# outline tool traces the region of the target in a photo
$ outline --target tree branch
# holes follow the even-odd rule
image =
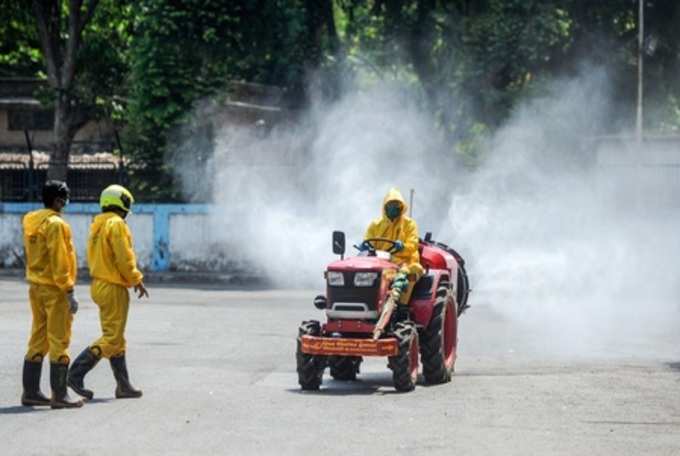
[[[47,69],[48,81],[53,88],[61,88],[61,79],[58,69],[61,59],[59,37],[59,16],[55,22],[53,15],[59,13],[58,1],[54,0],[33,0],[32,4],[35,15],[41,44]]]
[[[65,55],[61,70],[61,76],[62,88],[66,89],[70,88],[75,72],[75,67],[76,55],[80,42],[81,22],[81,9],[83,0],[70,0],[69,7],[68,36]]]
[[[84,17],[81,22],[80,27],[80,33],[82,37],[82,31],[93,16],[98,4],[99,0],[89,0],[87,5],[87,9]]]

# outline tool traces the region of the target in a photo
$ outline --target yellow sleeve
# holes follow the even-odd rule
[[[75,282],[72,271],[72,260],[74,253],[69,248],[71,245],[71,235],[70,230],[63,222],[52,222],[47,224],[46,233],[46,238],[53,278],[56,286],[60,289],[65,292],[72,290],[75,286]]]
[[[126,282],[134,286],[138,285],[143,280],[143,274],[138,270],[137,265],[136,256],[133,249],[131,240],[131,236],[128,226],[123,222],[113,224],[110,234],[110,242],[115,260],[115,265],[117,269]]]
[[[379,237],[377,230],[378,224],[374,221],[372,221],[367,228],[367,229],[364,236],[364,240],[371,238],[374,238]]]
[[[418,254],[419,242],[418,228],[416,222],[413,220],[407,220],[404,227],[403,238],[404,236],[404,251],[399,253],[404,257],[409,258],[411,262],[419,262]]]

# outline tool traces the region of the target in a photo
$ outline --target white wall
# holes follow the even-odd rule
[[[15,254],[23,255],[23,244],[21,222],[21,215],[13,214],[0,214],[0,267],[11,267],[20,265]],[[145,214],[133,215],[128,220],[132,233],[139,264],[141,268],[147,269],[150,265],[153,246],[153,216]],[[72,228],[74,243],[76,247],[79,267],[86,267],[86,241],[92,216],[83,214],[68,214],[64,216]],[[180,242],[177,247],[181,248]]]

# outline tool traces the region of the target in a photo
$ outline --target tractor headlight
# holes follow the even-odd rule
[[[327,277],[328,283],[328,285],[333,286],[344,286],[344,275],[342,272],[334,271],[328,271]]]
[[[354,285],[357,287],[371,287],[374,283],[378,276],[377,272],[359,272],[354,275]]]

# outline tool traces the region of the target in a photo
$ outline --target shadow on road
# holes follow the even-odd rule
[[[673,362],[667,363],[667,366],[672,369],[675,370],[680,371],[680,361],[678,362]]]
[[[325,378],[320,390],[314,391],[304,391],[298,388],[289,388],[285,390],[291,393],[310,395],[333,396],[372,395],[383,395],[406,394],[395,390],[390,374],[360,374],[357,380],[353,381],[341,381]],[[416,388],[439,386],[437,385],[426,385],[422,383],[422,379],[420,377]]]
[[[16,406],[0,407],[0,415],[5,414],[21,414],[30,413],[43,412],[51,410],[49,406],[36,407],[17,405]]]

